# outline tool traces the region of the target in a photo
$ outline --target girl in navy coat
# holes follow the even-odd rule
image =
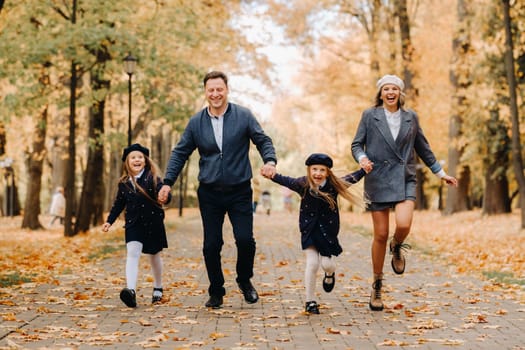
[[[158,192],[164,183],[157,174],[156,167],[149,157],[149,149],[137,143],[124,149],[122,158],[124,173],[118,184],[118,192],[105,224],[102,229],[106,233],[125,208],[125,238],[127,250],[126,267],[126,277],[127,287],[121,290],[120,299],[129,307],[136,307],[136,288],[140,255],[144,253],[149,255],[154,281],[152,303],[157,303],[161,301],[163,293],[162,282],[162,272],[163,266],[160,253],[163,249],[168,247],[164,222],[164,210],[157,200]],[[168,201],[172,198],[170,194]]]
[[[342,251],[338,238],[340,222],[337,200],[339,195],[352,202],[357,202],[356,196],[347,190],[350,185],[356,183],[367,173],[362,169],[340,178],[336,177],[331,170],[334,161],[327,155],[320,153],[314,153],[307,158],[305,162],[307,169],[307,176],[296,178],[275,174],[272,181],[289,188],[301,196],[299,220],[299,227],[301,234],[301,245],[306,255],[305,281],[306,297],[305,312],[312,314],[319,314],[318,304],[315,300],[315,293],[316,275],[320,265],[324,271],[323,288],[326,292],[331,292],[335,284],[335,262],[333,257],[338,256]]]

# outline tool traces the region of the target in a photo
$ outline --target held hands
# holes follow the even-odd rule
[[[276,172],[276,167],[274,163],[268,162],[261,167],[260,173],[262,176],[266,178],[271,179],[275,176]]]
[[[108,232],[108,231],[111,226],[111,224],[107,222],[103,224],[102,229],[103,232]]]
[[[367,174],[371,172],[373,168],[374,163],[367,158],[368,157],[363,157],[359,162],[359,164]]]
[[[167,202],[168,196],[171,190],[171,187],[167,185],[163,185],[160,190],[158,194],[158,200],[160,204],[164,204]]]

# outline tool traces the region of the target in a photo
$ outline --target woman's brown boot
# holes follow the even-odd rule
[[[374,282],[372,286],[373,287],[370,298],[369,306],[371,310],[376,311],[382,311],[384,307],[381,297],[381,293],[382,285],[383,274],[374,274]]]

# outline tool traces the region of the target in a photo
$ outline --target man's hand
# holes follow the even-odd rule
[[[103,224],[102,229],[103,232],[108,232],[109,229],[111,225],[111,224],[107,222]]]
[[[170,193],[171,189],[171,187],[167,185],[163,185],[160,190],[158,194],[158,200],[161,204],[165,204],[167,202],[169,193]]]
[[[270,179],[274,177],[276,173],[276,167],[275,163],[271,162],[267,162],[261,169],[260,172],[263,177]]]

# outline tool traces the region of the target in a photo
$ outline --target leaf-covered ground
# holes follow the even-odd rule
[[[478,210],[443,216],[439,211],[419,211],[415,213],[412,232],[407,240],[415,249],[419,249],[447,264],[451,264],[461,273],[470,273],[496,279],[500,282],[525,285],[525,230],[520,229],[520,218],[518,212],[494,216],[482,216]],[[63,228],[56,224],[47,230],[32,231],[21,229],[21,218],[1,217],[0,222],[2,229],[0,233],[0,287],[15,283],[27,281],[40,282],[52,282],[54,275],[73,271],[81,272],[85,265],[119,249],[124,249],[122,240],[123,230],[118,228],[104,234],[97,228],[92,229],[89,233],[70,238],[63,237]],[[343,213],[343,224],[364,234],[370,234],[372,228],[370,216],[365,213]],[[167,210],[167,228],[175,227],[178,214],[178,210]],[[41,222],[48,223],[48,217],[44,216]]]
[[[444,216],[439,211],[416,211],[414,217],[412,231],[407,240],[414,247],[434,256],[444,264],[453,264],[458,273],[469,273],[495,279],[500,282],[525,285],[525,230],[520,228],[520,214],[517,210],[511,214],[507,214],[492,216],[483,216],[479,210]],[[371,218],[366,214],[348,214],[350,223],[358,223],[364,226],[369,233],[372,229]],[[391,232],[394,232],[391,218]]]
[[[168,210],[167,221],[170,248],[163,254],[165,265],[164,277],[166,293],[162,304],[152,307],[150,303],[152,279],[147,259],[142,258],[137,297],[139,305],[137,309],[126,308],[118,299],[118,293],[124,285],[125,252],[121,225],[116,224],[109,233],[103,233],[97,228],[73,238],[64,238],[58,225],[47,231],[28,232],[19,229],[20,218],[3,218],[0,240],[1,267],[0,308],[0,349],[39,348],[73,349],[94,348],[142,349],[147,348],[182,349],[284,349],[308,348],[329,349],[361,349],[385,347],[440,349],[444,346],[460,348],[492,348],[498,344],[506,344],[502,348],[523,350],[523,326],[525,300],[523,287],[524,233],[519,227],[519,214],[482,218],[477,211],[445,217],[436,212],[416,212],[413,233],[408,241],[413,247],[408,257],[408,273],[400,277],[386,270],[385,312],[373,313],[368,308],[370,259],[369,252],[371,222],[368,214],[343,213],[342,240],[344,251],[339,258],[336,289],[329,294],[318,291],[322,315],[308,316],[303,311],[303,283],[304,257],[300,250],[296,213],[258,214],[255,221],[257,248],[255,281],[261,297],[259,304],[246,305],[235,285],[235,252],[230,229],[226,227],[223,261],[227,292],[224,308],[217,310],[205,309],[207,283],[202,261],[200,223],[196,210],[188,209],[180,219],[176,210]],[[435,260],[436,264],[420,261],[421,252]],[[477,283],[476,278],[494,278],[493,283]],[[438,268],[437,262],[445,264],[446,268]]]

